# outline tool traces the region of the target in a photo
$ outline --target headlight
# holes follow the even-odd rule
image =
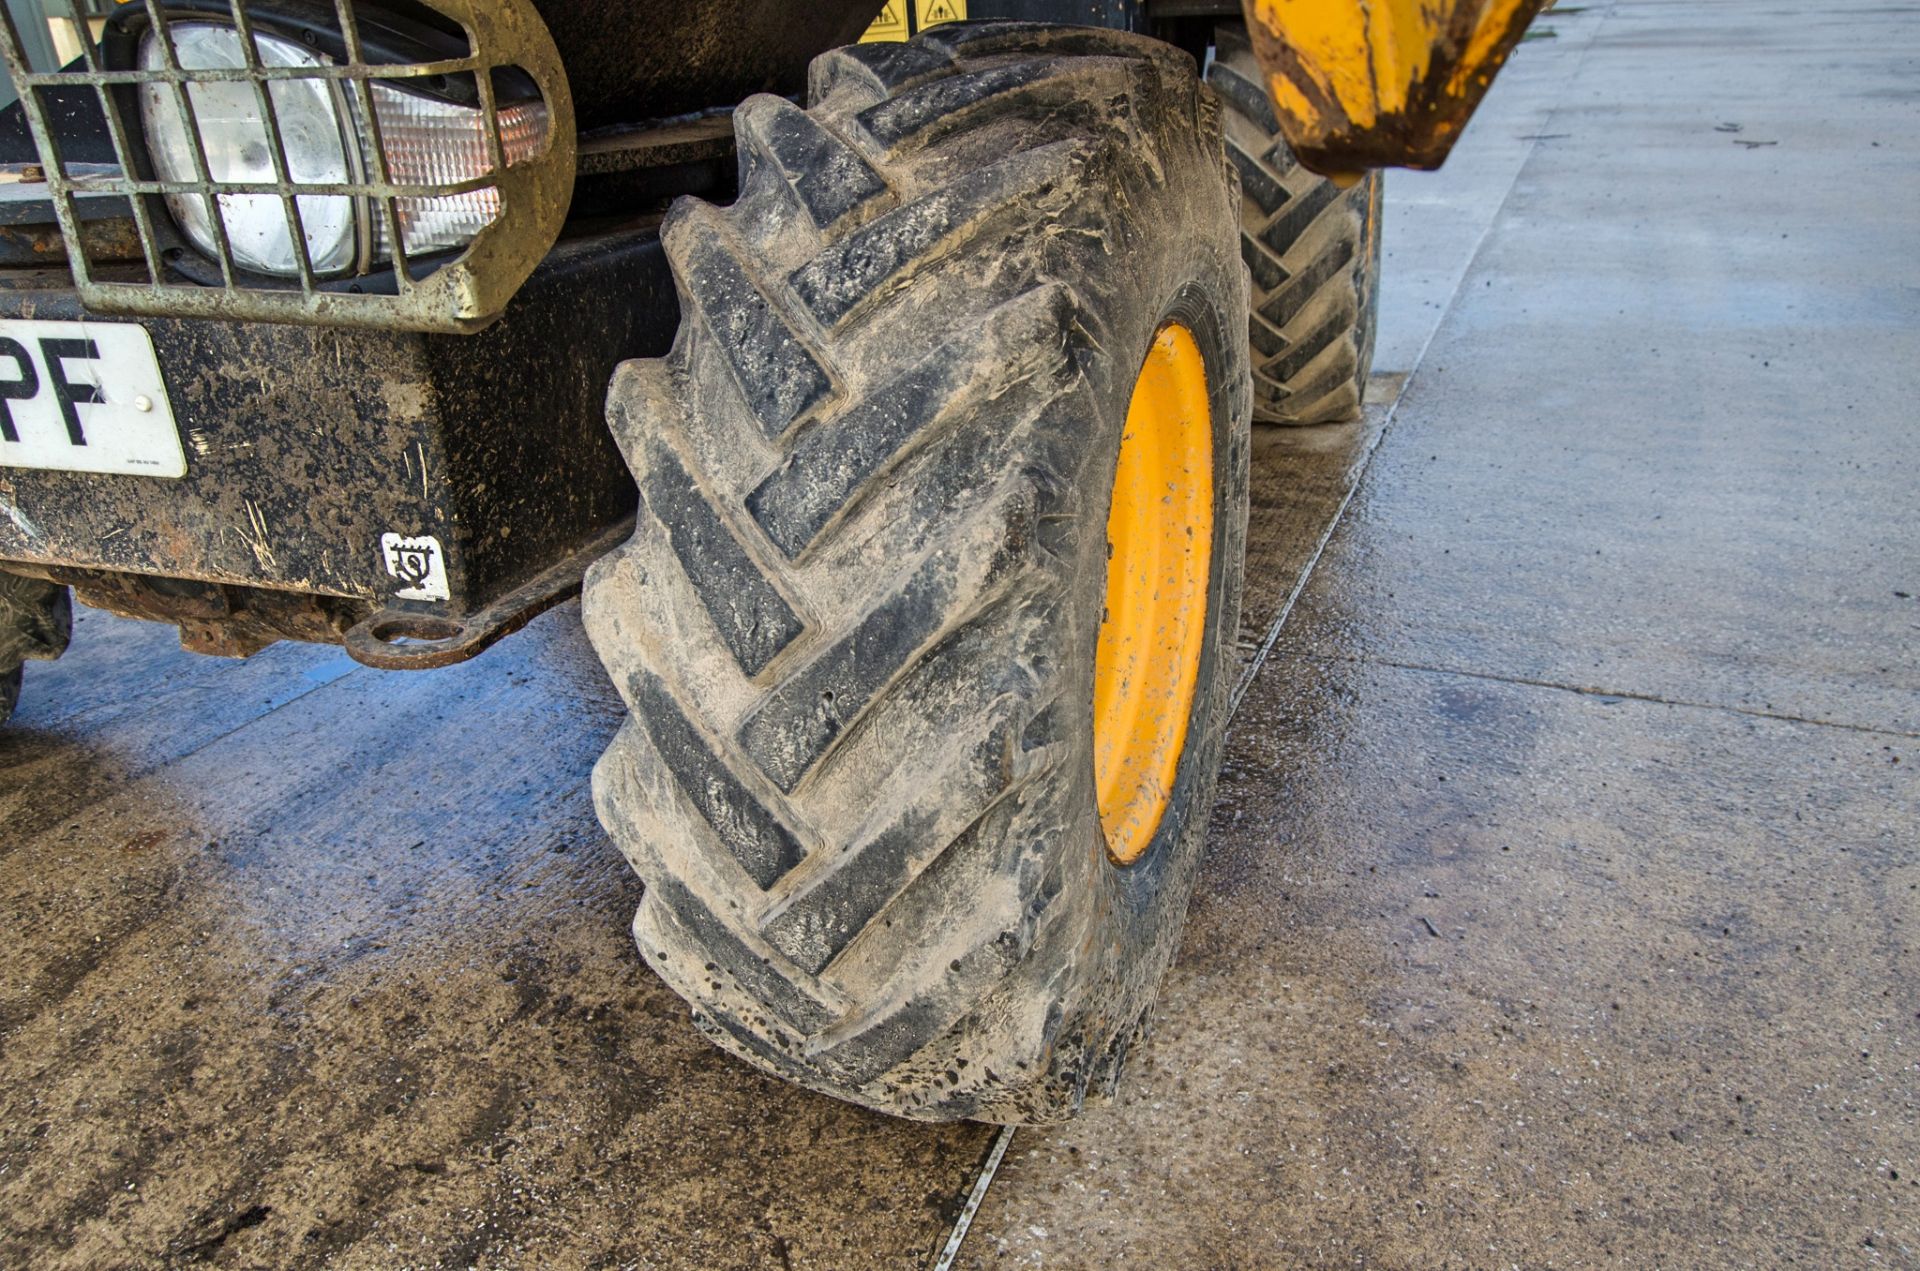
[[[211,181],[270,184],[276,180],[269,137],[251,84],[240,82],[194,83],[187,89]],[[343,183],[353,179],[340,120],[339,91],[327,80],[279,80],[269,85],[290,179],[303,183]],[[225,194],[216,196],[236,265],[266,274],[298,275],[299,265],[280,197],[260,194]],[[140,100],[150,159],[160,180],[197,181],[191,138],[169,85],[142,84]],[[296,199],[309,255],[316,273],[337,273],[356,263],[354,200],[346,196],[308,196]],[[245,63],[237,29],[205,22],[172,25],[176,57],[183,70],[244,67]],[[172,195],[166,201],[178,226],[206,253],[217,254],[207,201],[196,195]],[[318,67],[325,62],[299,45],[256,32],[258,58],[263,65]],[[141,69],[158,69],[164,65],[157,38],[150,32],[141,45]]]
[[[369,87],[391,184],[416,186],[459,183],[491,172],[483,111],[373,82]],[[339,82],[293,78],[269,83],[290,179],[296,184],[372,182],[375,168],[357,97]],[[274,183],[271,143],[251,83],[192,83],[187,88],[210,179],[215,182]],[[342,195],[298,195],[296,200],[311,263],[317,275],[359,272],[391,258],[393,234],[378,200]],[[253,272],[297,277],[299,265],[281,199],[271,194],[223,194],[216,196],[235,264]],[[487,186],[463,193],[393,200],[407,252],[425,254],[455,249],[470,241],[500,213],[499,190]],[[169,85],[142,84],[140,100],[150,159],[161,181],[197,181],[191,137]],[[177,61],[183,70],[244,67],[240,36],[233,26],[211,22],[170,23]],[[509,164],[534,156],[546,142],[548,119],[543,103],[504,105],[496,111],[503,155]],[[181,229],[205,254],[218,255],[206,200],[191,194],[167,196],[168,206]],[[328,61],[302,46],[255,29],[254,36],[262,65],[318,68]],[[142,70],[164,65],[156,36],[149,31],[139,49]]]

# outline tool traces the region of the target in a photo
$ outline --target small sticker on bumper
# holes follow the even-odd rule
[[[445,602],[450,596],[444,554],[440,541],[434,536],[405,536],[388,532],[380,539],[386,571],[403,585],[393,593],[397,599]]]

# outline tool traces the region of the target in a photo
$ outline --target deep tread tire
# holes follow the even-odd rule
[[[1254,283],[1249,328],[1256,422],[1295,425],[1346,421],[1358,417],[1372,360],[1377,320],[1382,174],[1372,171],[1347,190],[1297,164],[1280,131],[1279,121],[1267,96],[1258,60],[1241,24],[1224,24],[1216,30],[1216,54],[1207,76],[1225,106],[1228,153],[1242,184],[1242,251]]]
[[[61,656],[70,641],[72,621],[71,596],[67,587],[37,579],[0,572],[0,724],[7,723],[18,703],[22,682],[22,663],[29,659],[50,660]]]
[[[905,44],[841,48],[813,63],[809,109],[758,96],[737,111],[742,195],[726,210],[682,199],[662,228],[684,319],[669,357],[623,364],[609,392],[609,417],[644,500],[633,540],[589,571],[583,600],[588,631],[632,713],[594,773],[599,815],[648,886],[633,925],[640,950],[722,1048],[795,1082],[883,1111],[927,1120],[1057,1121],[1112,1084],[1175,949],[1219,766],[1244,546],[1250,393],[1240,329],[1248,300],[1216,103],[1183,53],[1128,34],[1026,24],[944,25]],[[1156,331],[1170,319],[1192,330],[1210,369],[1217,503],[1205,651],[1173,806],[1143,858],[1124,870],[1109,863],[1093,797],[1092,682],[1105,583],[1107,505],[1131,388]]]

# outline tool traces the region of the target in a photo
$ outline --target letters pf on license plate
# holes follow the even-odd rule
[[[0,466],[177,478],[186,475],[186,458],[148,332],[135,324],[12,319],[0,321]]]

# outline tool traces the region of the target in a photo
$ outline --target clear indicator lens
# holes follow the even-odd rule
[[[484,177],[493,170],[482,111],[373,84],[371,91],[390,182],[400,185],[454,184]],[[497,187],[487,186],[467,192],[436,197],[395,199],[406,251],[418,255],[465,245],[499,215],[501,199]],[[536,102],[500,107],[497,112],[502,155],[509,166],[537,155],[544,145],[549,125],[545,105]],[[376,219],[375,254],[386,257],[392,252],[384,216]]]

